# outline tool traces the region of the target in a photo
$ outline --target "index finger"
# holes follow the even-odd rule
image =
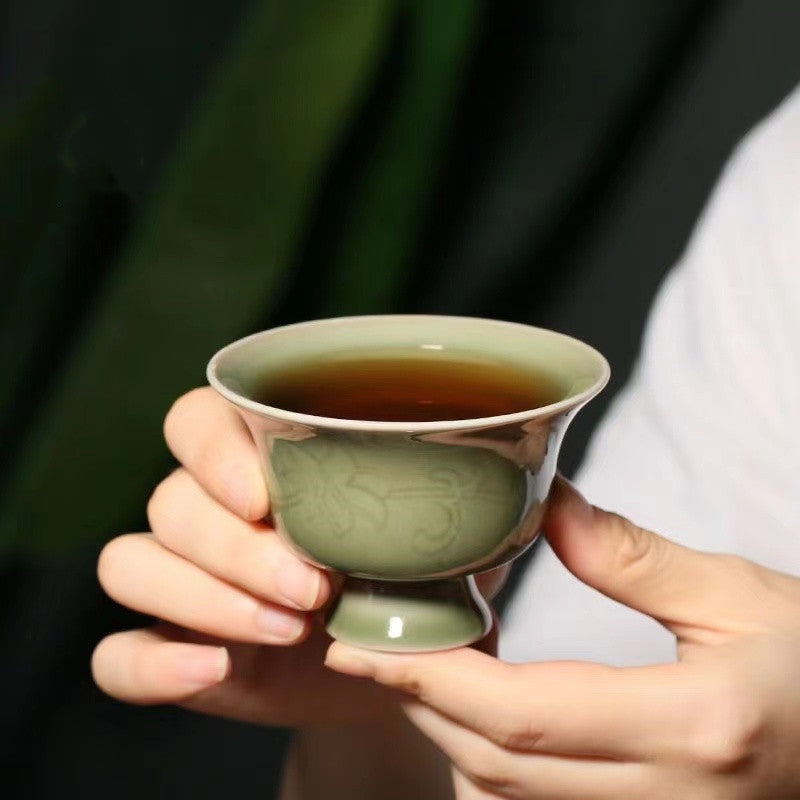
[[[421,654],[393,654],[365,651],[335,642],[329,650],[326,665],[348,674],[370,677],[382,684],[411,694],[452,720],[509,749],[530,752],[636,760],[685,751],[687,720],[695,719],[702,700],[702,688],[685,682],[672,664],[622,669],[585,662],[553,662],[510,665],[473,649]]]
[[[268,496],[255,445],[245,424],[235,409],[208,386],[193,390],[179,398],[173,405],[165,418],[164,435],[170,450],[208,494],[242,518],[252,521],[262,519],[268,512]]]

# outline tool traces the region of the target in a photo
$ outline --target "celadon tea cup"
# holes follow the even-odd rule
[[[603,356],[586,344],[559,333],[520,324],[473,318],[413,315],[388,315],[330,319],[295,324],[258,333],[230,344],[211,358],[207,372],[209,383],[239,410],[258,447],[270,495],[272,514],[277,530],[306,561],[345,574],[343,588],[326,613],[326,627],[332,637],[366,648],[408,652],[451,648],[473,643],[490,631],[491,615],[475,584],[474,575],[514,559],[536,539],[544,515],[562,438],[572,418],[609,380],[609,367]],[[487,360],[545,377],[556,388],[553,403],[513,413],[483,418],[413,422],[354,420],[317,416],[265,405],[257,400],[264,382],[293,368],[330,359],[390,356],[404,353],[414,358]]]

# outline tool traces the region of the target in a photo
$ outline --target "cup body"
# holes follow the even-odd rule
[[[545,509],[562,438],[573,415],[606,384],[610,372],[606,360],[589,346],[564,335],[524,325],[472,318],[411,315],[389,315],[313,321],[262,332],[229,345],[214,356],[207,369],[210,384],[239,408],[257,443],[270,493],[272,513],[277,530],[309,561],[356,577],[389,581],[426,581],[482,571],[514,558],[536,539]],[[266,375],[309,360],[355,353],[375,355],[401,350],[444,358],[466,354],[500,361],[544,374],[559,387],[560,398],[550,405],[507,415],[477,419],[411,423],[346,420],[311,416],[259,404],[254,391]]]

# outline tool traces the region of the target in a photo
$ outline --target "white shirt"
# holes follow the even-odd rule
[[[630,384],[618,396],[594,436],[577,482],[589,501],[623,514],[642,526],[696,549],[737,553],[769,567],[800,575],[800,210],[800,88],[741,142],[723,173],[682,260],[666,278],[652,310],[638,364]],[[651,619],[610,600],[572,578],[544,541],[510,604],[500,642],[500,656],[509,660],[590,659],[620,666],[675,660],[674,637]]]

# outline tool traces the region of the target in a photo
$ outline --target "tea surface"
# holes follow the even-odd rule
[[[410,355],[406,352],[402,355],[336,357],[302,364],[269,375],[252,395],[256,401],[284,410],[339,419],[396,422],[419,422],[469,419],[514,413],[547,405],[563,398],[564,392],[551,377],[513,365],[483,359],[436,354]]]

